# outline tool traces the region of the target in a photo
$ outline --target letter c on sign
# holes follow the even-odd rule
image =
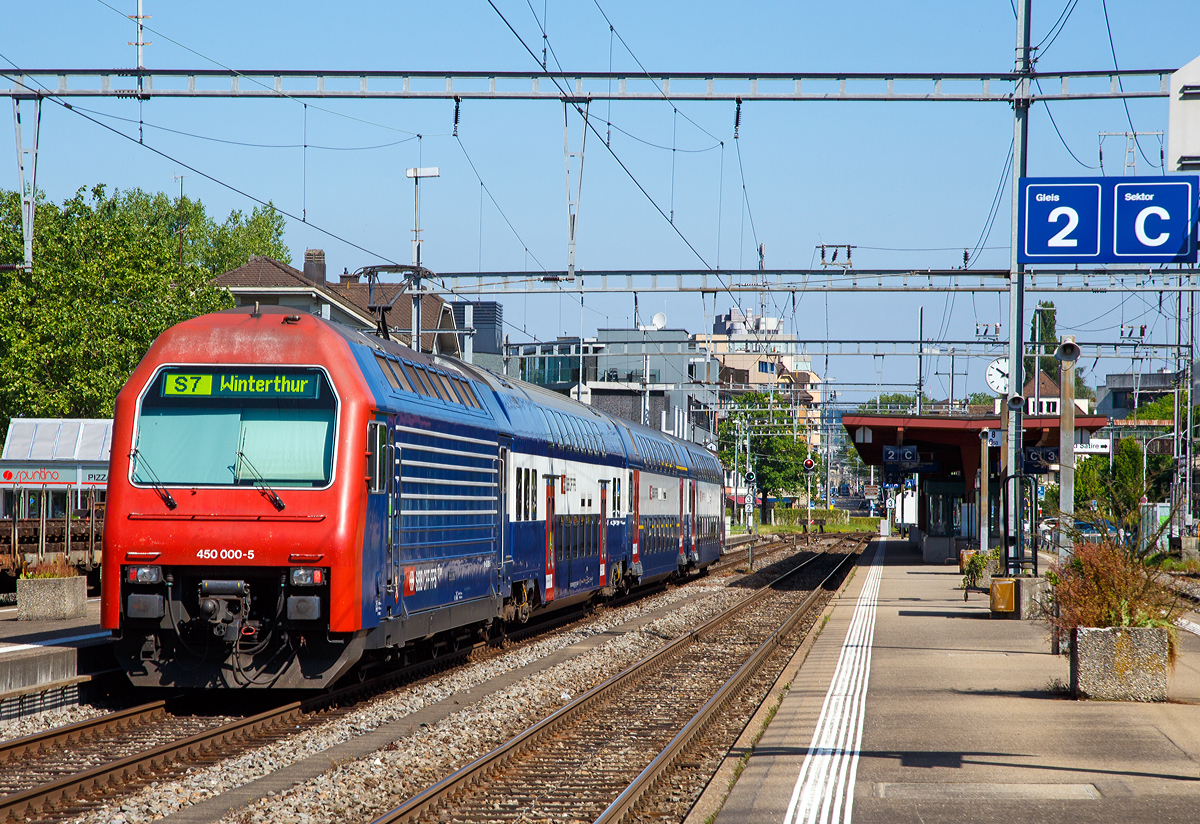
[[[1152,215],[1164,220],[1168,220],[1170,216],[1166,210],[1157,206],[1151,206],[1142,210],[1138,215],[1135,221],[1135,234],[1138,241],[1144,245],[1154,247],[1163,245],[1169,238],[1169,232],[1164,232],[1152,238],[1146,234],[1145,225],[1147,218]]]

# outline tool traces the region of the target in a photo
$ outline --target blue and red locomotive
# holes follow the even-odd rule
[[[180,323],[159,337],[117,398],[104,543],[102,624],[117,631],[116,654],[135,685],[206,688],[241,687],[324,688],[352,669],[422,648],[451,644],[529,615],[707,566],[718,558],[723,538],[721,466],[711,454],[691,444],[603,413],[543,389],[279,307],[233,309]]]

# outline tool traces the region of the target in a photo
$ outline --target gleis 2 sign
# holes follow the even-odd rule
[[[1197,262],[1197,198],[1200,191],[1200,176],[1164,176],[1156,177],[1021,178],[1018,217],[1018,262],[1035,264],[1190,263]]]

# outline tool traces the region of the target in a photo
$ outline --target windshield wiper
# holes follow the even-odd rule
[[[139,449],[134,448],[130,456],[134,459],[135,471],[137,463],[140,459],[142,466],[150,476],[150,483],[169,510],[173,510],[177,507],[177,503],[166,487],[156,474],[148,462],[141,454]]]
[[[241,450],[237,454],[239,461],[244,462],[261,485],[263,493],[278,511],[282,511],[285,507],[285,503],[262,476]]]

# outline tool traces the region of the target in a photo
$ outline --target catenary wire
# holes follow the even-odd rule
[[[1127,100],[1122,97],[1122,103],[1131,132],[1134,133],[1134,142],[1138,152],[1149,165],[1156,168],[1164,165],[1160,163],[1154,163],[1146,156],[1137,139],[1136,130],[1133,124]],[[1101,0],[1101,2],[1108,40],[1115,70],[1119,72],[1119,68],[1107,7],[1107,0]],[[1119,89],[1123,92],[1123,83],[1118,75],[1117,80]]]
[[[240,72],[207,55],[200,52],[143,23],[142,28],[171,43],[237,76],[272,92],[282,99],[286,99],[304,105],[304,101],[266,84],[252,76]],[[416,136],[415,132],[357,117],[310,103],[313,108],[331,115],[396,132]],[[103,0],[95,1],[124,18],[128,18],[128,15]]]
[[[1043,105],[1055,132],[1063,146],[1075,162],[1087,169],[1098,169],[1100,166],[1092,166],[1082,161],[1073,151],[1067,143],[1058,126],[1053,116],[1048,103],[1042,100]],[[1035,83],[1040,94],[1041,92],[1040,80],[1035,78]]]
[[[144,148],[220,186],[303,224],[335,240],[392,264],[397,262],[385,256],[320,226],[305,220],[275,205],[271,202],[265,201],[194,166],[184,162],[105,123],[77,110],[70,104],[57,98],[43,86],[45,91],[44,98],[88,121],[104,129]],[[19,72],[23,71],[5,55],[0,54],[1,57]],[[0,73],[6,79],[15,83],[16,79],[4,73]]]
[[[148,128],[201,140],[242,147],[272,149],[290,149],[303,148],[333,151],[365,151],[393,147],[418,139],[418,134],[400,140],[377,145],[344,147],[319,145],[307,143],[297,144],[268,144],[237,141],[184,131],[150,123],[72,104],[76,110],[106,118],[131,123],[138,123]],[[427,137],[444,135],[424,135]]]

